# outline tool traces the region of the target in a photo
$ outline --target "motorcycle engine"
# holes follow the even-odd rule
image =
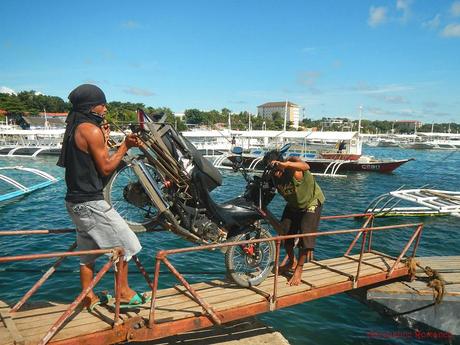
[[[134,183],[130,183],[125,186],[123,190],[123,196],[126,201],[135,206],[141,208],[147,206],[150,202],[150,200],[140,182],[136,182]]]
[[[226,239],[227,233],[218,227],[217,224],[212,221],[204,215],[200,214],[197,217],[193,225],[193,229],[199,237],[205,240],[213,242],[221,242]]]

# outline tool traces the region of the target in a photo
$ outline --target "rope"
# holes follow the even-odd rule
[[[409,269],[409,275],[414,278],[422,278],[416,276],[417,267],[421,269],[425,273],[427,277],[427,286],[433,289],[433,299],[435,304],[440,304],[442,301],[445,294],[445,287],[446,283],[441,274],[437,271],[428,266],[423,267],[414,258],[410,258],[406,261],[406,265]]]

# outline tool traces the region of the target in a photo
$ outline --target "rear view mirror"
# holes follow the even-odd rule
[[[283,145],[281,149],[280,150],[280,154],[281,156],[285,154],[289,149],[291,147],[291,143],[286,143],[288,144]]]
[[[231,151],[233,154],[240,155],[243,153],[243,148],[238,146],[234,146],[236,147],[233,147]]]

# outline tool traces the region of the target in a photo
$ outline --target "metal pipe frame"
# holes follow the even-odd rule
[[[228,242],[216,244],[202,245],[203,246],[185,248],[166,250],[161,251],[162,255],[166,255],[183,253],[227,247],[237,245],[249,244],[256,243],[271,241],[291,239],[309,237],[315,237],[355,233],[360,232],[379,231],[383,231],[393,229],[399,229],[413,227],[418,226],[424,223],[406,223],[408,224],[391,225],[387,226],[371,227],[363,229],[361,228],[354,229],[336,230],[332,231],[302,234],[289,235],[275,236],[268,239],[258,239],[248,240],[236,242]]]
[[[153,285],[151,280],[150,277],[142,264],[137,256],[138,255],[133,255],[133,260],[141,273],[145,279],[150,288],[153,289]]]
[[[272,237],[268,239],[256,239],[237,242],[229,242],[217,244],[204,245],[196,247],[165,250],[158,252],[156,258],[153,284],[136,256],[135,260],[136,264],[152,290],[152,298],[148,323],[148,327],[137,331],[136,340],[160,338],[162,333],[166,331],[161,324],[155,324],[154,320],[161,261],[163,262],[173,274],[184,286],[204,309],[208,315],[199,318],[200,322],[194,321],[193,329],[202,328],[200,324],[218,324],[239,318],[235,316],[231,316],[224,312],[217,314],[209,304],[197,294],[195,290],[167,259],[168,255],[179,254],[225,247],[271,241],[276,241],[275,260],[275,272],[273,292],[268,301],[268,307],[260,305],[264,311],[274,310],[298,303],[317,298],[323,292],[328,295],[349,289],[349,284],[352,284],[351,288],[370,284],[380,279],[388,279],[407,275],[407,269],[398,268],[399,263],[415,240],[412,256],[414,256],[420,240],[423,223],[414,223],[374,227],[366,227],[373,218],[372,213],[320,217],[323,220],[328,220],[363,217],[368,217],[362,228],[329,231],[307,234],[285,235]],[[338,284],[339,286],[318,288],[313,289],[310,297],[293,296],[281,297],[277,296],[278,269],[281,241],[288,239],[337,235],[356,233],[351,246],[355,244],[361,233],[363,235],[357,273],[353,280]],[[124,251],[120,248],[113,249],[105,249],[56,253],[22,255],[18,256],[0,257],[0,263],[29,260],[45,259],[58,257],[59,259],[45,274],[39,282],[27,294],[26,298],[15,305],[15,311],[33,294],[54,271],[63,259],[70,256],[78,256],[86,254],[101,254],[112,253],[112,256],[92,281],[89,287],[82,292],[56,322],[42,340],[39,345],[45,345],[72,314],[81,302],[110,268],[113,263],[118,261],[118,269],[115,275],[116,306],[113,326],[118,325],[116,338],[123,334],[125,330],[131,334],[134,328],[130,328],[131,320],[119,325],[120,301],[120,278],[118,274]],[[389,271],[385,271],[375,276],[359,278],[361,264],[368,232],[407,228],[416,227],[416,229]],[[8,235],[49,234],[74,232],[74,229],[0,231],[0,235]],[[247,311],[248,316],[261,312],[251,306]],[[94,334],[87,337],[98,339],[99,335]],[[190,321],[173,322],[181,325]],[[370,242],[367,250],[373,253]],[[145,332],[149,333],[149,338],[144,338]],[[152,338],[151,331],[155,331],[155,336]],[[68,343],[64,339],[58,343]]]
[[[0,236],[9,236],[28,235],[49,234],[73,233],[77,230],[73,229],[53,229],[51,230],[0,230]]]
[[[118,254],[114,252],[114,256],[111,258],[109,260],[91,281],[89,286],[79,294],[77,298],[71,303],[67,309],[52,326],[46,334],[38,344],[39,345],[44,345],[48,343],[51,338],[55,335],[60,328],[65,322],[73,313],[78,306],[88,294],[95,286],[101,279],[105,273],[109,270],[113,263],[113,259]]]
[[[215,324],[219,325],[223,322],[221,320],[212,307],[201,297],[199,295],[195,290],[186,280],[175,268],[169,261],[166,257],[161,258],[162,261],[173,274],[184,286],[192,295],[195,299],[198,304],[200,304]]]
[[[416,245],[418,245],[420,237],[421,232],[423,228],[423,224],[419,224],[416,229],[415,231],[405,246],[393,265],[389,271],[387,276],[390,276],[401,260],[416,238],[417,238]],[[415,255],[415,252],[417,248],[415,245],[413,255]]]
[[[362,239],[360,255],[359,254],[359,259],[358,263],[357,272],[354,279],[354,287],[357,287],[357,285],[361,269],[362,259],[363,257],[366,240],[367,234],[369,232],[364,232]]]
[[[80,251],[72,251],[78,246],[74,242],[67,252],[43,254],[34,254],[15,256],[0,257],[0,263],[4,263],[54,258],[59,258],[48,270],[21,299],[11,310],[10,313],[15,313],[44,283],[55,271],[65,258],[90,254],[112,254],[108,261],[91,281],[89,286],[81,292],[66,310],[52,326],[39,343],[39,345],[44,345],[48,343],[50,339],[54,336],[88,294],[97,284],[117,259],[120,266],[123,258],[124,252],[122,248],[103,249]],[[116,310],[114,320],[114,326],[118,323],[119,316],[120,294],[120,278],[116,277]],[[119,270],[115,273],[118,275]]]
[[[129,319],[114,332],[111,330],[107,330],[89,334],[76,338],[57,340],[53,345],[99,344],[108,343],[115,343],[124,342],[127,338],[131,341],[150,341],[181,333],[213,326],[213,322],[206,316],[199,316],[179,320],[156,324],[154,328],[146,327],[135,329],[133,325],[139,322],[137,318]],[[320,298],[348,291],[353,287],[353,281],[346,281],[330,286],[321,287],[306,291],[278,297],[277,308],[279,309],[306,302]],[[246,317],[253,316],[270,311],[270,302],[265,300],[256,303],[239,307],[238,310],[232,309],[228,310],[224,310],[219,313],[223,323],[226,323]],[[365,286],[380,282],[386,278],[386,271],[372,276],[362,277],[359,282],[359,286]],[[392,274],[391,279],[402,277],[407,275],[407,268],[398,268]]]
[[[367,234],[376,231],[383,231],[393,229],[400,229],[414,227],[418,227],[406,245],[395,263],[390,270],[379,273],[379,276],[383,274],[388,279],[394,276],[395,269],[415,238],[417,238],[416,246],[420,237],[420,233],[423,223],[411,223],[405,224],[375,227],[367,227],[356,229],[339,230],[317,233],[275,236],[268,239],[257,239],[235,242],[229,242],[217,244],[213,244],[196,247],[165,250],[158,252],[156,257],[154,281],[152,289],[152,298],[148,324],[151,329],[155,324],[154,320],[161,261],[165,264],[172,273],[184,286],[207,313],[210,320],[215,324],[220,324],[227,321],[222,316],[223,312],[219,313],[219,317],[207,302],[199,296],[195,290],[167,259],[168,255],[180,254],[218,248],[271,241],[275,241],[276,245],[275,250],[275,271],[273,291],[271,298],[269,298],[269,310],[275,310],[279,308],[279,299],[277,295],[277,285],[279,273],[278,267],[281,241],[287,239],[326,236],[342,234],[357,233],[357,235],[364,234],[362,239],[360,255],[358,262],[357,272],[355,276],[333,269],[328,266],[317,263],[319,265],[345,275],[349,277],[353,288],[358,287],[361,268],[364,252],[366,245]],[[357,216],[365,216],[369,217],[364,226],[367,226],[373,218],[373,214],[360,214]],[[338,219],[354,217],[357,215],[345,216],[332,216],[328,219]],[[159,325],[155,326],[156,331]],[[353,242],[356,242],[356,236]],[[367,277],[361,279],[367,280]],[[319,289],[323,288],[315,288],[314,290]],[[401,276],[400,272],[397,276]]]
[[[349,246],[344,255],[345,256],[349,255],[351,251],[354,247],[359,238],[362,234],[362,232],[358,232],[355,237],[351,244]],[[373,214],[370,214],[366,220],[362,227],[362,229],[365,229],[374,217]]]
[[[10,311],[10,313],[13,313],[19,310],[24,303],[42,286],[45,282],[56,270],[65,259],[65,257],[60,257],[43,275],[34,285],[21,299]],[[74,250],[77,246],[77,242],[75,242],[68,248],[68,252],[70,252]]]

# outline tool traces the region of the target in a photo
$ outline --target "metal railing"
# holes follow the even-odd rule
[[[57,333],[64,323],[68,320],[85,298],[94,288],[113,265],[116,265],[115,276],[115,309],[113,323],[114,326],[120,324],[120,288],[121,280],[119,274],[124,255],[124,250],[118,247],[106,249],[89,250],[81,251],[74,251],[78,245],[74,242],[66,252],[21,255],[0,257],[0,264],[22,261],[27,261],[44,259],[59,258],[53,264],[42,276],[10,310],[10,314],[16,313],[27,301],[47,280],[54,273],[64,260],[65,258],[86,255],[94,255],[111,254],[108,260],[90,282],[88,286],[83,290],[54,323],[39,343],[39,345],[47,344],[50,339]],[[54,230],[38,230],[0,231],[0,236],[40,235],[47,234],[59,234],[75,232],[75,229],[56,229]],[[133,259],[149,285],[152,286],[148,275],[137,257],[133,255]]]
[[[417,247],[418,247],[423,227],[423,223],[415,223],[373,227],[375,226],[367,226],[374,221],[373,214],[364,213],[366,214],[357,214],[321,217],[322,220],[329,220],[362,217],[366,219],[362,227],[358,229],[350,229],[304,234],[276,236],[266,239],[257,239],[235,242],[228,242],[181,249],[162,250],[157,253],[155,260],[155,269],[151,303],[148,324],[151,329],[154,325],[155,311],[161,262],[163,263],[191,294],[199,305],[204,309],[214,324],[221,324],[222,322],[216,312],[195,290],[172,264],[168,259],[168,256],[206,250],[266,242],[274,241],[276,246],[274,269],[275,269],[272,293],[267,296],[271,306],[271,310],[276,309],[279,268],[280,245],[283,240],[301,238],[326,236],[348,234],[356,234],[350,245],[343,256],[355,261],[355,259],[349,255],[359,239],[362,235],[361,245],[358,262],[357,271],[355,275],[349,275],[353,282],[353,288],[357,287],[360,275],[363,258],[366,246],[366,241],[368,241],[367,252],[373,253],[385,256],[395,261],[389,270],[387,270],[386,279],[391,278],[394,272],[414,241],[415,243],[411,257],[415,257]],[[372,233],[394,229],[415,228],[415,230],[400,253],[398,257],[394,257],[372,250]],[[280,224],[272,214],[266,211],[266,217],[274,228],[279,228]],[[315,262],[318,265],[333,271],[335,270],[331,267]],[[370,264],[376,268],[382,269],[381,267]]]
[[[356,234],[344,254],[345,257],[358,262],[356,275],[346,274],[353,283],[353,287],[358,287],[364,253],[369,252],[390,258],[394,260],[394,264],[386,271],[380,267],[366,262],[366,264],[382,270],[386,273],[386,279],[392,278],[395,270],[415,240],[415,243],[411,257],[415,256],[422,232],[423,223],[415,223],[373,227],[373,214],[365,213],[335,216],[323,216],[320,220],[333,220],[349,218],[366,218],[361,228],[329,231],[304,234],[276,236],[269,238],[205,245],[188,248],[161,250],[155,256],[155,269],[153,283],[137,257],[133,255],[133,259],[144,277],[152,292],[152,297],[148,319],[148,327],[153,328],[155,324],[155,311],[157,299],[161,262],[165,265],[168,269],[190,293],[197,302],[206,312],[208,316],[214,324],[221,324],[222,320],[210,304],[205,301],[168,259],[168,256],[199,251],[267,242],[275,242],[274,282],[271,293],[264,293],[270,305],[270,310],[276,309],[278,297],[279,260],[280,256],[281,242],[288,239],[350,234]],[[15,314],[24,304],[44,283],[56,270],[65,258],[73,256],[92,254],[112,254],[108,261],[96,275],[86,289],[81,292],[49,330],[39,344],[44,345],[54,336],[75,311],[77,307],[113,265],[120,265],[123,259],[123,248],[104,249],[85,251],[74,251],[77,243],[73,243],[66,252],[0,257],[0,264],[18,261],[58,258],[58,259],[9,312]],[[372,235],[375,231],[379,232],[394,229],[415,228],[415,230],[400,253],[398,258],[372,250]],[[0,231],[0,236],[58,234],[74,232],[74,229],[58,229],[50,230]],[[120,281],[119,268],[115,270],[115,309],[113,326],[120,325]],[[267,221],[280,232],[280,224],[270,212],[264,211]],[[359,259],[349,256],[361,236]],[[317,265],[332,271],[338,271],[333,268],[316,261],[311,261]]]

